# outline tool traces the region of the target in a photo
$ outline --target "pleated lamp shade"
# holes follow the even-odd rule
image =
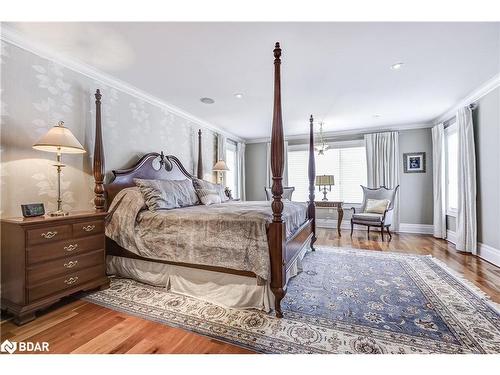
[[[220,160],[214,165],[213,170],[214,172],[225,171],[229,171],[229,169],[225,161],[224,160]]]
[[[315,181],[316,186],[331,186],[335,185],[334,180],[334,176],[332,175],[318,175],[320,176],[316,176],[316,183]]]
[[[76,154],[77,153],[85,153],[86,151],[69,129],[64,126],[64,122],[60,121],[57,125],[52,128],[36,142],[33,146],[34,149],[51,152],[70,153]]]

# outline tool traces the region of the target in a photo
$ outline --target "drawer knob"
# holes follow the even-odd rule
[[[95,225],[86,225],[88,226],[84,226],[82,229],[86,232],[90,232],[94,230],[95,229]]]
[[[78,281],[78,276],[74,276],[76,277],[71,277],[68,279],[64,280],[64,283],[68,285],[71,285]]]
[[[71,244],[67,246],[64,246],[64,250],[68,252],[71,252],[77,249],[78,248],[78,244]]]
[[[66,263],[64,263],[64,267],[69,269],[72,268],[78,264],[78,260],[74,261],[70,261]]]
[[[58,232],[56,231],[47,231],[49,232],[45,232],[41,234],[41,238],[42,237],[46,239],[48,239],[52,238],[58,234]]]

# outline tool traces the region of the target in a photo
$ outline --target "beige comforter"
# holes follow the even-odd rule
[[[266,231],[267,225],[272,219],[271,202],[236,202],[232,201],[210,206],[199,205],[175,209],[152,212],[146,209],[140,191],[136,188],[128,188],[120,192],[114,199],[106,227],[106,235],[126,249],[147,258],[194,264],[216,266],[239,270],[251,271],[264,280],[268,280],[270,273],[270,264]],[[286,223],[288,237],[306,220],[306,204],[302,203],[285,201],[283,216]]]

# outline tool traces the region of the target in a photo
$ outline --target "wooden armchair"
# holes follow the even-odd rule
[[[382,242],[384,239],[384,227],[392,240],[392,236],[389,229],[393,220],[393,211],[395,199],[399,185],[393,189],[389,189],[384,186],[377,188],[370,188],[362,186],[364,196],[362,205],[360,208],[359,212],[356,212],[356,208],[352,206],[353,213],[351,219],[351,237],[353,233],[354,224],[360,225],[364,225],[368,227],[368,235],[371,226],[381,228],[381,232]],[[384,200],[388,201],[387,205],[381,209],[372,209],[368,204],[373,202],[373,200],[381,201]],[[372,200],[371,202],[367,201]]]

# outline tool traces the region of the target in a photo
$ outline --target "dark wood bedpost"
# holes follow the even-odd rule
[[[313,115],[310,116],[309,137],[309,162],[308,167],[309,189],[308,215],[308,216],[312,221],[312,231],[313,235],[311,239],[311,248],[314,252],[314,244],[316,240],[315,221],[315,159],[314,140]]]
[[[277,41],[274,51],[274,104],[271,143],[272,196],[273,194],[273,200],[271,205],[273,214],[273,219],[269,226],[269,234],[268,238],[270,247],[271,275],[271,289],[275,297],[275,308],[276,316],[280,318],[283,316],[280,303],[286,293],[284,288],[286,279],[285,268],[284,249],[286,236],[285,231],[285,224],[282,219],[283,204],[282,199],[283,189],[282,182],[282,178],[284,166],[284,143],[282,119],[281,104],[280,61],[281,51],[279,43]]]
[[[103,184],[104,180],[104,153],[102,136],[101,113],[101,94],[98,88],[95,93],[96,115],[95,143],[94,147],[93,170],[93,174],[95,182],[94,193],[95,193],[94,204],[97,211],[105,211],[105,203],[104,188]]]
[[[197,178],[199,179],[203,179],[203,171],[202,152],[202,133],[201,129],[199,129],[198,134],[198,154],[197,173]]]

